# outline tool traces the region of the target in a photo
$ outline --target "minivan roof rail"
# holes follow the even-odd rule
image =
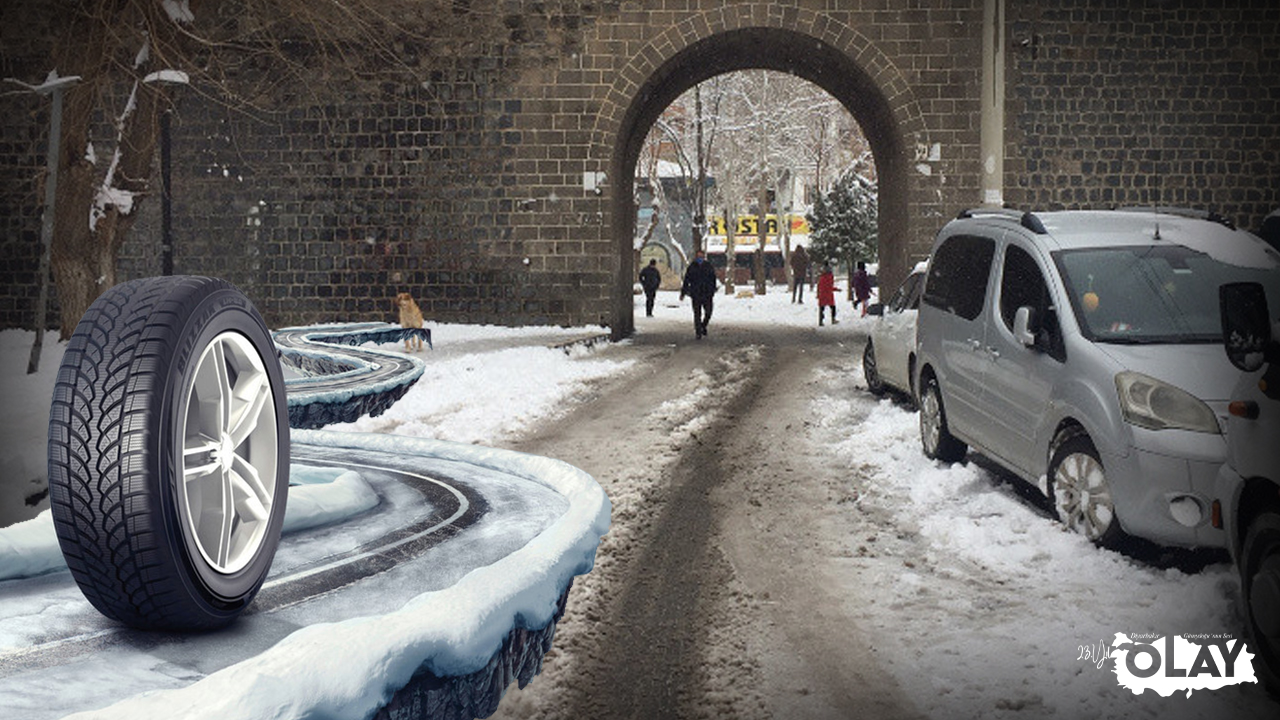
[[[1000,218],[1015,221],[1023,227],[1037,234],[1046,234],[1047,230],[1040,219],[1034,213],[1021,211],[1011,208],[978,207],[963,210],[957,215],[957,219],[984,217]]]
[[[1232,220],[1214,211],[1191,208],[1158,205],[1156,206],[1123,206],[1115,208],[1115,210],[1125,212],[1144,212],[1162,214],[1166,214],[1218,223],[1230,229],[1235,230],[1236,226]]]

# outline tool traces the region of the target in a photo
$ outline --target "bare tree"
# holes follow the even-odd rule
[[[721,125],[722,146],[713,159],[720,197],[724,205],[755,207],[757,246],[753,265],[756,293],[764,293],[766,289],[764,254],[767,216],[773,204],[769,198],[785,195],[780,188],[781,180],[795,176],[805,163],[797,146],[812,108],[811,98],[814,91],[821,92],[806,82],[785,74],[766,71],[747,71],[726,76],[725,117]]]
[[[325,85],[307,80],[322,75],[386,79],[397,74],[411,76],[422,69],[404,62],[404,42],[423,39],[409,28],[432,28],[439,37],[466,37],[452,25],[502,23],[496,12],[478,13],[459,0],[345,0],[336,3],[305,0],[50,0],[6,8],[6,14],[39,13],[37,26],[62,28],[49,54],[55,73],[80,79],[65,95],[51,261],[51,269],[58,291],[61,337],[68,338],[86,309],[104,291],[116,283],[117,259],[142,202],[155,191],[151,184],[162,114],[173,109],[180,96],[193,93],[248,113],[261,113],[263,99],[305,94]],[[107,117],[113,129],[109,137],[94,137],[96,118]]]

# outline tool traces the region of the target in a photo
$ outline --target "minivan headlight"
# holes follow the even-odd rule
[[[1184,390],[1164,382],[1137,372],[1125,371],[1116,375],[1116,383],[1124,419],[1131,424],[1150,429],[1179,429],[1216,434],[1221,432],[1218,422],[1212,410],[1202,401]]]

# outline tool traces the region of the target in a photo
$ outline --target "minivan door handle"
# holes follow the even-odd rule
[[[981,348],[981,341],[976,339],[970,338],[966,342],[970,346],[972,350],[976,351]]]
[[[988,346],[986,350],[993,359],[998,359],[1000,356],[1000,352],[996,347],[992,346]]]

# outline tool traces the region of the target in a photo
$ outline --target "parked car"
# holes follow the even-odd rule
[[[1265,289],[1255,283],[1224,285],[1221,290],[1222,343],[1231,362],[1242,373],[1231,396],[1227,426],[1228,459],[1219,472],[1214,517],[1225,530],[1230,551],[1240,573],[1242,613],[1255,657],[1254,671],[1272,693],[1280,696],[1280,441],[1280,342],[1280,317],[1268,311]]]
[[[941,230],[934,243],[918,318],[917,387],[923,448],[928,456],[950,462],[963,458],[970,446],[1040,488],[1053,503],[1062,522],[1103,546],[1118,546],[1130,533],[1165,545],[1223,547],[1226,535],[1209,521],[1217,474],[1228,453],[1223,427],[1237,372],[1222,357],[1216,289],[1229,281],[1263,282],[1274,304],[1280,296],[1280,252],[1215,215],[1163,208],[1159,210],[1065,211],[1036,214],[1002,210],[967,210]]]
[[[868,314],[876,317],[863,352],[863,371],[868,390],[875,395],[883,395],[886,391],[895,390],[915,399],[912,379],[915,359],[916,333],[916,321],[927,262],[920,261],[891,297],[887,304],[873,303],[868,306]]]

